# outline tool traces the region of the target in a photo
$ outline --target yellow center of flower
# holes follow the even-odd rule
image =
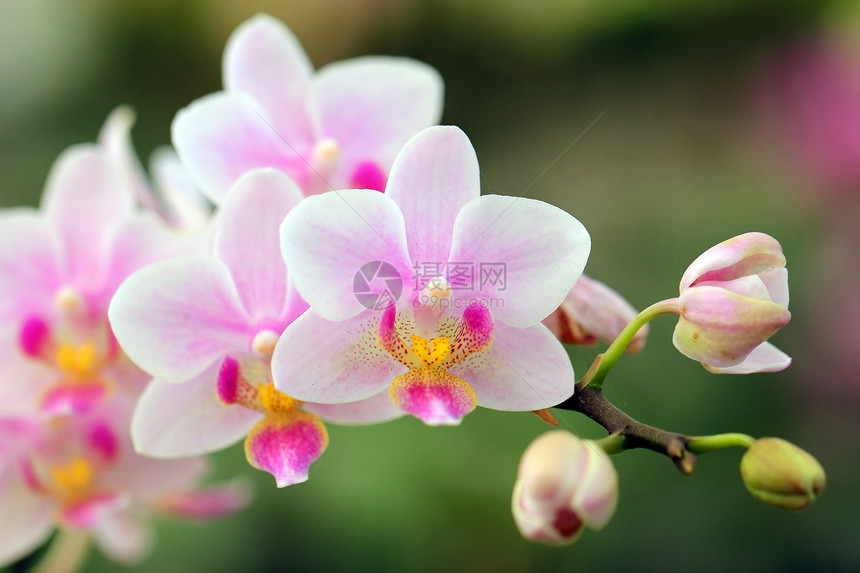
[[[413,345],[414,354],[427,366],[433,366],[443,361],[450,354],[451,348],[449,341],[449,337],[445,336],[431,339],[429,343],[425,338],[413,334],[411,337]]]
[[[67,463],[61,465],[53,466],[50,471],[52,481],[60,497],[67,499],[74,499],[84,497],[92,485],[94,478],[94,471],[92,466],[83,458],[77,457]]]
[[[296,406],[296,400],[289,396],[275,389],[274,385],[270,384],[259,384],[257,388],[258,390],[258,398],[260,403],[265,410],[269,412],[283,412],[288,411]]]
[[[93,343],[88,342],[77,346],[70,344],[61,344],[57,349],[55,358],[57,366],[72,379],[78,380],[91,378],[96,374],[102,365],[97,356],[97,350]]]

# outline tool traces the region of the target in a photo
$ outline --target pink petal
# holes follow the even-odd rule
[[[698,282],[731,280],[749,274],[755,274],[772,266],[785,267],[785,259],[780,243],[773,238],[763,233],[751,232],[731,238],[708,249],[693,261],[686,270],[681,281],[680,288],[681,292]]]
[[[317,415],[327,422],[345,425],[357,425],[379,423],[395,419],[403,415],[404,411],[397,407],[391,400],[388,389],[385,390],[369,398],[355,402],[343,404],[323,404],[305,403],[303,407],[307,411]]]
[[[320,69],[312,85],[311,97],[318,117],[319,137],[333,138],[341,148],[341,164],[349,176],[361,161],[372,161],[386,170],[391,165],[400,150],[413,135],[425,128],[437,124],[441,116],[443,84],[438,72],[425,64],[405,58],[377,57],[363,57],[329,64]],[[336,189],[349,181],[332,181]]]
[[[107,273],[98,299],[101,312],[106,312],[110,301],[120,284],[134,272],[150,264],[166,258],[195,253],[200,247],[199,242],[189,235],[181,235],[167,226],[166,222],[151,211],[144,211],[126,219],[112,238],[109,249],[110,254],[107,264]]]
[[[375,341],[382,313],[368,311],[343,322],[329,322],[310,309],[287,327],[276,347],[272,360],[272,372],[276,388],[297,399],[313,403],[342,404],[370,398],[386,390],[396,376],[408,370],[379,347]]]
[[[35,211],[27,208],[6,209],[0,216],[0,267],[3,271],[0,275],[0,318],[4,324],[18,320],[27,315],[47,312],[51,307],[55,290],[61,285],[58,257],[50,224]]]
[[[301,155],[307,150],[304,144],[284,139],[268,118],[261,114],[247,97],[232,94],[216,93],[197,100],[187,107],[179,111],[172,124],[172,140],[180,159],[190,175],[199,183],[201,191],[216,204],[220,204],[226,197],[233,184],[243,175],[252,169],[271,167],[279,169],[289,175],[301,185],[306,176],[308,167]]]
[[[100,381],[83,383],[75,382],[62,383],[52,388],[43,396],[41,406],[42,411],[51,415],[62,415],[85,414],[95,409],[108,395],[108,388]]]
[[[231,276],[226,266],[215,258],[199,256],[177,258],[159,262],[137,272],[121,285],[112,301],[108,314],[117,340],[131,359],[150,374],[169,382],[180,382],[198,375],[211,365],[233,351],[248,352],[250,343],[249,336],[253,336],[250,320],[243,308]]]
[[[254,320],[266,319],[277,320],[283,313],[287,291],[287,271],[281,254],[278,229],[285,216],[302,198],[302,194],[294,182],[277,170],[270,169],[251,172],[241,178],[233,187],[222,207],[215,237],[215,254],[229,267],[240,296],[248,312]]]
[[[186,491],[196,485],[211,468],[207,458],[198,457],[164,460],[136,454],[128,443],[122,450],[123,456],[101,476],[103,488],[123,492],[140,500],[155,501],[165,495],[179,491]]]
[[[60,512],[58,518],[63,524],[76,528],[88,529],[96,525],[106,515],[122,506],[125,500],[116,494],[100,494],[77,501],[63,507]]]
[[[328,435],[324,425],[317,416],[295,409],[289,411],[271,413],[258,423],[249,433],[245,443],[245,450],[248,461],[253,467],[269,472],[275,477],[278,488],[307,481],[309,466],[323,453],[328,443]]]
[[[111,559],[125,565],[133,565],[144,559],[152,550],[154,543],[154,532],[144,518],[130,510],[124,509],[107,513],[103,516],[91,533],[93,540],[100,550]]]
[[[178,494],[168,496],[159,503],[159,509],[167,514],[184,519],[199,520],[214,520],[232,514],[244,508],[250,503],[252,495],[245,483],[237,479],[225,484],[201,488]]]
[[[474,354],[449,369],[451,373],[462,378],[472,386],[477,393],[479,406],[503,411],[527,411],[547,408],[562,402],[573,394],[575,381],[574,374],[568,355],[561,344],[546,327],[541,324],[526,328],[516,328],[496,321],[493,343],[489,350]]]
[[[346,190],[308,197],[288,214],[281,227],[281,247],[286,264],[300,294],[318,314],[330,320],[339,321],[354,317],[369,307],[357,295],[366,290],[376,294],[386,289],[394,290],[408,285],[412,273],[407,251],[403,217],[396,203],[386,196],[372,190]],[[399,278],[385,273],[367,278],[368,264],[375,265],[372,275],[381,268],[400,274]],[[357,280],[366,281],[356,290]],[[395,301],[401,293],[393,292]]]
[[[283,23],[265,14],[259,14],[239,25],[228,40],[223,59],[223,76],[225,89],[229,92],[241,93],[250,96],[282,137],[290,142],[310,142],[313,138],[308,112],[308,95],[313,69],[312,65],[297,39]]]
[[[458,127],[439,126],[425,129],[409,141],[394,161],[385,194],[395,201],[402,211],[406,227],[407,241],[410,257],[415,264],[434,263],[444,264],[448,259],[455,219],[463,206],[480,195],[480,179],[477,158],[469,140]],[[427,280],[436,278],[428,275]]]
[[[8,465],[0,471],[0,506],[3,510],[0,514],[0,539],[4,540],[0,546],[0,563],[8,564],[26,556],[48,538],[53,527],[53,512],[50,502],[30,490],[20,478],[14,465]]]
[[[63,257],[65,278],[80,286],[86,287],[97,284],[103,271],[106,246],[112,234],[123,219],[131,214],[133,206],[132,190],[128,188],[106,152],[93,145],[79,145],[68,149],[57,159],[49,175],[41,205],[48,219],[58,230]]]
[[[131,431],[136,451],[144,455],[161,458],[172,458],[192,456],[218,451],[235,443],[245,436],[261,416],[258,412],[236,405],[226,405],[219,400],[216,387],[217,366],[207,370],[193,379],[180,384],[162,382],[156,379],[151,382],[138,401],[131,423]]]
[[[449,261],[473,265],[475,283],[469,288],[454,291],[454,295],[463,298],[476,297],[491,308],[495,319],[519,327],[531,326],[546,317],[559,306],[581,275],[590,251],[590,237],[581,223],[566,212],[543,202],[525,198],[489,195],[471,201],[460,212],[455,223],[452,247]]]
[[[734,366],[722,368],[705,365],[705,368],[714,373],[721,374],[744,374],[762,372],[777,372],[786,369],[791,363],[791,358],[772,344],[768,342],[764,342],[750,352],[750,354],[740,363]]]
[[[163,146],[156,149],[150,157],[150,172],[157,188],[159,199],[163,202],[166,220],[175,227],[194,231],[201,231],[209,221],[212,213],[212,205],[200,192],[180,161],[178,156],[173,148],[169,146]]]
[[[39,410],[43,394],[52,384],[56,383],[56,370],[44,362],[33,360],[24,356],[10,337],[0,336],[0,362],[3,366],[3,374],[0,378],[0,415],[31,415]]]
[[[113,163],[117,168],[126,185],[141,206],[159,213],[161,209],[157,199],[153,194],[151,188],[132,144],[130,134],[132,127],[135,122],[135,113],[129,106],[120,106],[113,110],[105,122],[98,136],[98,143],[107,153]]]

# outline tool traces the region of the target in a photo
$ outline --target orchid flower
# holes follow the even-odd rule
[[[584,227],[569,214],[537,200],[489,195],[480,197],[478,162],[466,134],[454,127],[431,127],[412,137],[395,161],[384,195],[370,190],[345,190],[307,198],[286,217],[281,229],[282,251],[298,290],[312,308],[287,328],[275,348],[272,365],[276,388],[298,399],[335,404],[363,399],[386,391],[399,408],[431,425],[456,424],[477,405],[500,410],[539,410],[569,398],[574,388],[574,372],[563,346],[540,321],[555,310],[580,276],[590,249],[590,239]]]
[[[241,24],[227,42],[223,62],[224,91],[199,99],[177,114],[172,127],[173,143],[186,169],[199,183],[201,189],[215,204],[222,202],[233,183],[250,169],[268,167],[279,169],[295,180],[306,195],[350,187],[383,189],[393,159],[408,139],[420,130],[437,123],[441,114],[443,83],[436,70],[408,58],[363,57],[327,65],[314,74],[311,63],[295,37],[282,23],[262,13]]]
[[[325,450],[329,435],[313,408],[273,389],[269,363],[274,346],[285,327],[308,308],[291,286],[279,249],[278,227],[285,216],[303,197],[294,182],[274,169],[253,171],[239,180],[224,204],[216,227],[213,254],[161,261],[132,275],[118,290],[108,313],[120,345],[136,363],[156,378],[142,395],[132,422],[132,435],[139,452],[159,457],[178,457],[220,450],[247,435],[245,450],[250,465],[273,474],[280,486],[306,481],[309,465]],[[319,413],[329,419],[348,423],[385,420],[400,414],[384,397],[368,403],[338,408],[322,407]]]
[[[39,432],[4,433],[4,438],[13,438],[26,444],[26,448],[0,456],[0,559],[1,566],[24,556],[46,541],[54,527],[85,531],[102,551],[115,560],[125,563],[138,561],[146,555],[152,543],[152,533],[146,521],[148,514],[157,513],[195,518],[216,517],[235,511],[247,503],[247,494],[237,484],[196,489],[208,466],[203,458],[164,461],[143,457],[133,452],[127,432],[132,403],[123,397],[117,396],[85,414],[55,417],[49,424],[38,424]],[[27,418],[0,419],[8,429],[13,423],[19,428],[27,428]]]
[[[188,245],[178,240],[154,213],[134,209],[132,193],[106,149],[92,145],[78,145],[64,152],[53,166],[39,210],[23,208],[5,210],[0,216],[0,326],[0,350],[6,371],[0,381],[0,410],[8,412],[37,406],[53,414],[86,411],[114,390],[139,390],[147,377],[121,354],[109,328],[106,315],[108,304],[118,284],[135,270],[158,259],[182,253]]]

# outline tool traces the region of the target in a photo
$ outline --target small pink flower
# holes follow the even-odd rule
[[[432,127],[414,136],[395,160],[385,194],[364,190],[339,191],[305,199],[286,218],[281,229],[283,254],[298,289],[312,309],[290,325],[279,341],[272,361],[276,387],[299,399],[334,404],[355,401],[387,391],[402,410],[430,424],[456,424],[477,405],[502,410],[539,410],[558,403],[573,394],[574,374],[564,348],[540,321],[557,307],[581,274],[590,249],[590,238],[582,225],[569,214],[539,201],[514,197],[480,196],[478,163],[468,138],[456,127]]]
[[[406,58],[364,57],[326,65],[316,73],[295,37],[282,23],[266,15],[257,15],[238,27],[227,43],[223,63],[224,91],[199,99],[178,113],[172,127],[174,144],[185,167],[213,202],[221,203],[234,181],[251,169],[269,167],[281,170],[295,180],[305,194],[357,187],[383,190],[393,158],[408,139],[420,130],[437,123],[441,113],[443,87],[438,73],[427,65]]]
[[[575,541],[586,526],[598,530],[607,524],[615,511],[618,495],[618,476],[607,454],[593,442],[581,440],[568,431],[556,430],[544,434],[532,442],[526,450],[520,463],[512,500],[512,510],[516,525],[525,538],[550,544],[568,544]]]
[[[269,361],[281,331],[308,308],[290,283],[280,252],[277,229],[286,214],[303,198],[293,181],[274,169],[253,171],[240,179],[222,207],[215,231],[213,254],[184,257],[159,262],[134,274],[119,288],[109,310],[110,322],[123,349],[137,364],[156,378],[146,389],[137,406],[132,423],[132,436],[138,451],[158,457],[179,457],[217,451],[246,436],[246,454],[251,465],[274,474],[280,487],[306,480],[309,466],[325,449],[329,437],[312,404],[304,404],[276,391],[272,385]],[[318,413],[335,422],[359,423],[394,418],[400,413],[385,401],[378,399],[363,404],[321,408]]]
[[[700,362],[709,370],[716,373],[744,373],[781,371],[790,364],[790,358],[766,340],[789,321],[791,315],[787,309],[789,298],[785,258],[778,242],[770,236],[760,233],[748,233],[725,241],[707,250],[690,265],[682,277],[678,302],[679,321],[674,332],[673,342],[681,353]]]
[[[132,403],[120,397],[115,397],[84,414],[54,417],[49,424],[38,424],[39,432],[28,431],[14,436],[27,446],[13,453],[8,452],[0,458],[0,539],[0,566],[24,556],[46,540],[54,526],[86,530],[102,551],[116,561],[127,563],[139,561],[147,554],[152,544],[152,533],[147,523],[148,514],[167,511],[161,507],[183,498],[205,496],[211,499],[209,513],[213,518],[236,510],[247,504],[247,494],[233,486],[218,486],[196,491],[197,484],[207,471],[206,460],[199,458],[165,461],[143,457],[133,451],[127,433]],[[0,419],[7,428],[14,422],[27,422],[30,418]]]
[[[0,332],[13,342],[0,348],[5,370],[0,386],[0,410],[7,412],[38,406],[52,414],[85,411],[116,390],[132,390],[142,385],[146,376],[121,355],[107,323],[106,310],[116,287],[132,272],[149,263],[182,252],[186,248],[152,212],[135,210],[130,187],[105,149],[94,145],[78,145],[63,152],[51,170],[39,211],[26,208],[4,210],[0,217]]]
[[[621,295],[603,283],[582,275],[559,307],[542,321],[563,343],[586,345],[594,344],[601,340],[611,343],[638,313]],[[644,325],[636,334],[628,347],[628,352],[635,353],[643,348],[648,332],[648,326]]]

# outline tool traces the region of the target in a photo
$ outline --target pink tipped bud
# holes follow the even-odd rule
[[[636,317],[638,313],[621,295],[603,283],[582,275],[557,310],[544,319],[543,323],[564,343],[585,345],[594,344],[601,340],[611,343],[632,319]],[[635,336],[627,348],[630,353],[638,352],[644,346],[648,331],[647,324]]]
[[[741,373],[782,370],[789,365],[790,359],[765,341],[789,321],[791,315],[787,308],[789,299],[785,258],[778,242],[770,236],[760,233],[748,233],[730,239],[711,248],[697,258],[688,268],[681,281],[678,303],[681,317],[675,329],[673,341],[677,349],[687,356],[702,363],[709,370],[720,373]]]
[[[618,479],[613,465],[604,451],[592,442],[581,440],[568,431],[556,430],[541,435],[528,447],[520,463],[512,501],[512,510],[517,527],[525,538],[550,544],[569,544],[576,540],[585,526],[598,530],[604,527],[613,515],[617,503]]]

